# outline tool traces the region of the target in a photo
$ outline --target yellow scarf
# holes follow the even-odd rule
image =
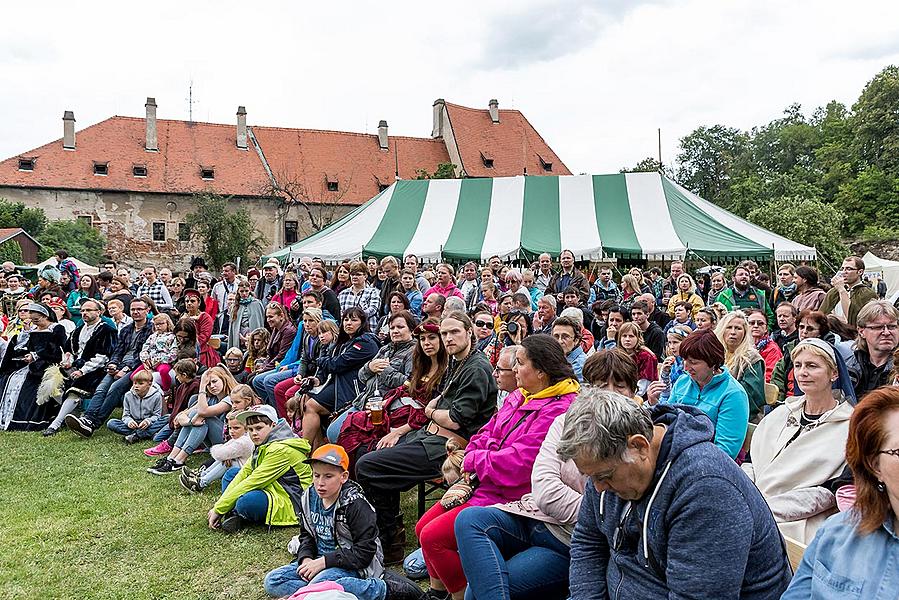
[[[523,388],[519,388],[524,398],[523,406],[527,405],[532,400],[540,399],[565,395],[571,393],[575,393],[579,391],[580,385],[575,379],[567,378],[559,382],[536,393],[531,394]]]

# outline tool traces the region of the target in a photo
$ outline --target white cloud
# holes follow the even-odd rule
[[[662,128],[664,159],[673,160],[679,138],[698,126],[719,123],[745,128],[768,122],[794,101],[808,111],[833,99],[852,105],[865,83],[885,65],[899,60],[899,4],[888,2],[773,2],[732,3],[707,0],[638,3],[534,0],[510,5],[466,1],[444,4],[404,2],[298,3],[286,2],[244,3],[233,2],[79,3],[14,3],[4,8],[4,22],[16,25],[0,39],[0,157],[11,156],[61,137],[61,112],[74,109],[79,129],[115,114],[142,116],[145,97],[156,96],[160,118],[187,118],[188,81],[194,81],[194,119],[232,123],[238,105],[246,105],[251,124],[374,132],[379,118],[389,120],[391,134],[426,136],[430,133],[432,101],[437,97],[485,109],[489,98],[498,98],[502,107],[520,108],[574,172],[613,172],[657,152],[656,128]]]

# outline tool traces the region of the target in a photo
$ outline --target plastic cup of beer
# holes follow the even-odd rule
[[[383,401],[379,400],[372,400],[367,403],[367,408],[370,412],[373,425],[379,425],[383,423]]]

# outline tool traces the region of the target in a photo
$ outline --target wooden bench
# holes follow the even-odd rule
[[[808,546],[786,536],[783,536],[786,543],[787,554],[794,573],[795,573],[798,568],[804,554]]]
[[[766,403],[770,406],[774,406],[778,403],[778,399],[780,391],[776,385],[769,383],[765,383],[764,386]]]

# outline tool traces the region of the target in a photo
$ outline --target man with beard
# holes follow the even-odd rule
[[[757,308],[765,311],[769,327],[776,327],[776,321],[772,310],[766,299],[766,295],[764,291],[750,285],[751,275],[748,267],[742,265],[737,267],[734,273],[732,286],[727,287],[718,294],[716,301],[721,303],[730,311],[741,309]]]

